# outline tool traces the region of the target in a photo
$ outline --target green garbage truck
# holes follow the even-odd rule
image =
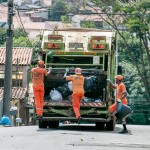
[[[84,97],[81,102],[80,112],[82,117],[81,123],[94,123],[96,128],[103,130],[104,129],[112,131],[115,126],[114,116],[108,111],[108,107],[114,103],[114,93],[112,89],[107,84],[106,78],[110,78],[113,82],[116,71],[116,64],[117,60],[116,55],[116,32],[109,30],[104,30],[81,28],[69,28],[65,29],[59,29],[51,31],[47,30],[43,31],[43,36],[40,55],[39,54],[40,59],[44,60],[46,68],[51,68],[51,72],[45,79],[45,98],[44,107],[43,118],[38,120],[39,122],[39,128],[58,128],[60,123],[65,121],[72,122],[76,122],[72,106],[71,87],[71,82],[66,81],[63,77],[67,67],[69,71],[68,75],[74,74],[75,68],[79,66],[82,70],[82,73],[85,78],[85,93]],[[53,100],[50,93],[56,89],[61,95],[61,99]]]

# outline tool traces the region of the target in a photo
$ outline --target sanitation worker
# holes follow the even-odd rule
[[[84,78],[82,74],[81,76],[82,70],[81,68],[76,68],[75,70],[75,74],[73,75],[67,76],[67,74],[68,70],[67,69],[65,74],[64,75],[64,79],[65,77],[67,81],[72,81],[72,92],[73,90],[72,99],[73,108],[75,115],[75,116],[78,121],[79,124],[81,119],[80,110],[80,102],[84,96]]]
[[[123,80],[123,76],[122,75],[118,75],[114,78],[116,78],[116,83],[118,84],[114,85],[109,79],[106,80],[110,83],[111,87],[112,87],[116,89],[116,99],[118,102],[122,102],[123,104],[127,105],[127,101],[126,96],[127,96],[126,87],[122,81]],[[118,133],[125,134],[123,133],[128,133],[128,131],[126,127],[126,117],[122,118],[122,120],[123,130],[120,132]],[[109,107],[109,111],[112,113],[116,114],[117,113],[116,111],[117,105],[115,102],[113,105]]]
[[[43,110],[44,98],[44,76],[47,76],[50,72],[51,71],[50,69],[47,73],[47,70],[43,67],[45,67],[44,61],[40,60],[39,62],[38,60],[37,66],[38,67],[36,67],[31,70],[32,80],[33,86],[33,90],[35,102],[37,117],[38,118],[42,118],[43,114]]]

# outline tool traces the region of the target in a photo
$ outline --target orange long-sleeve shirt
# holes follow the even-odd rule
[[[47,76],[48,74],[46,70],[46,69],[38,67],[37,68],[33,68],[31,71],[32,75],[32,80],[33,86],[44,86],[44,76]]]
[[[122,97],[122,93],[125,92],[126,92],[126,88],[124,84],[125,83],[120,82],[122,83],[116,85],[116,91],[117,89],[116,94],[116,99],[120,99]],[[122,99],[122,103],[127,104],[127,100],[126,97]]]
[[[73,94],[79,93],[84,94],[84,77],[81,75],[73,75],[69,76],[66,76],[66,80],[72,81],[72,84]]]

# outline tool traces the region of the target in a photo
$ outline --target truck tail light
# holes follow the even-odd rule
[[[106,45],[104,44],[91,44],[91,48],[94,49],[105,49]]]
[[[97,47],[97,45],[95,44],[91,44],[91,48],[94,49],[98,48]]]
[[[61,48],[61,44],[59,43],[46,43],[46,48],[53,49],[60,49]]]
[[[105,45],[103,44],[99,44],[99,49],[105,49]]]

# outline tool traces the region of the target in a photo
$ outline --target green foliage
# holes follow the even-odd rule
[[[142,125],[147,124],[147,119],[144,113],[133,113],[129,118],[131,119],[133,124],[141,124],[139,125],[144,124]]]
[[[142,81],[141,83],[141,78],[139,77],[136,69],[134,65],[133,64],[128,62],[122,61],[120,64],[123,68],[124,83],[125,83],[127,89],[128,95],[127,97],[130,104],[131,102],[131,104],[134,103],[138,99],[143,100],[141,99],[145,100],[146,98],[145,91]]]
[[[34,65],[35,66],[39,60],[39,56],[40,50],[39,48],[34,48],[33,51],[32,58],[31,65]]]
[[[130,49],[130,52],[135,56],[136,62],[139,62],[140,50],[140,43],[139,39],[136,38],[135,35],[127,32],[124,32],[123,35],[127,41]],[[132,62],[132,59],[127,52],[127,50],[124,40],[122,38],[118,37],[119,40],[118,41],[119,53],[120,51],[119,56],[119,62],[123,61],[124,60],[131,62]]]
[[[0,29],[0,46],[4,46],[6,39],[6,30],[2,29]]]
[[[21,36],[17,38],[13,38],[13,46],[16,47],[31,47],[32,46],[30,42],[28,42],[26,37]]]
[[[40,50],[41,49],[37,48],[41,46],[41,42],[40,44],[38,37],[37,39],[32,39],[32,41],[28,41],[30,40],[26,37],[26,35],[22,29],[16,29],[14,30],[13,39],[13,47],[34,47],[32,58],[32,62],[31,63],[32,65],[36,65],[38,60],[39,60],[39,54]],[[6,42],[6,30],[2,29],[0,29],[0,46],[4,46]]]
[[[119,40],[118,44],[119,50],[119,65],[121,65],[123,69],[124,82],[126,86],[128,94],[127,97],[129,103],[134,112],[128,119],[130,123],[137,124],[149,124],[148,120],[148,116],[146,115],[149,111],[150,114],[150,104],[146,101],[147,97],[143,83],[140,76],[138,74],[137,70],[135,66],[132,62],[132,60],[129,55],[126,51],[126,49],[124,41],[120,38],[118,38]],[[128,43],[129,43],[130,50],[132,51],[133,55],[135,55],[136,63],[140,64],[140,58],[139,60],[140,54],[140,41],[134,36],[132,36],[128,33],[124,33],[125,38],[126,38]],[[147,75],[148,77],[150,73],[148,70],[148,66],[146,57],[144,57],[146,69],[147,69]],[[142,112],[146,110],[148,112]],[[147,78],[146,80],[148,80]]]
[[[60,21],[61,20],[61,16],[67,15],[68,10],[68,6],[66,2],[59,0],[60,1],[56,1],[55,3],[51,8],[50,14],[50,18],[48,19],[55,21]]]
[[[149,12],[150,8],[150,1],[148,0],[144,0],[137,2],[132,5],[127,4],[123,5],[123,6],[121,10],[122,12],[130,14],[128,16],[127,15],[125,20],[124,18],[124,23],[126,24],[128,29],[132,32],[134,32],[138,34],[140,37],[141,33],[144,34],[149,31],[150,16]]]
[[[61,21],[64,23],[70,23],[70,21],[69,16],[65,15],[62,15],[61,17]]]
[[[41,45],[42,44],[38,41],[41,39],[37,38],[30,40],[28,38],[23,30],[24,29],[17,28],[19,29],[15,29],[13,33],[13,47],[40,47]],[[4,29],[0,29],[0,46],[5,46],[6,44],[6,30]]]
[[[15,38],[22,37],[26,37],[26,35],[23,29],[19,28],[14,30],[14,34],[13,37]]]
[[[82,21],[81,23],[81,27],[84,28],[96,28],[96,26],[94,22],[92,21]]]
[[[131,58],[126,51],[126,49],[124,41],[120,38],[117,39],[119,39],[118,43],[119,51],[119,57],[118,57],[120,65],[123,66],[123,73],[129,95],[129,99],[132,101],[134,101],[134,99],[146,99],[145,89],[142,81],[140,76],[138,74],[137,70],[135,66],[132,62],[132,60]],[[128,33],[124,33],[124,37],[126,38],[129,45],[130,50],[131,52],[135,57],[136,63],[140,65],[141,64],[142,64],[141,60],[139,59],[140,57],[140,43],[139,39],[138,39],[134,36],[132,36]],[[147,66],[147,60],[145,56],[144,59],[144,65]],[[147,68],[147,73],[149,73],[148,69]],[[145,55],[147,55],[143,53],[143,57]]]

